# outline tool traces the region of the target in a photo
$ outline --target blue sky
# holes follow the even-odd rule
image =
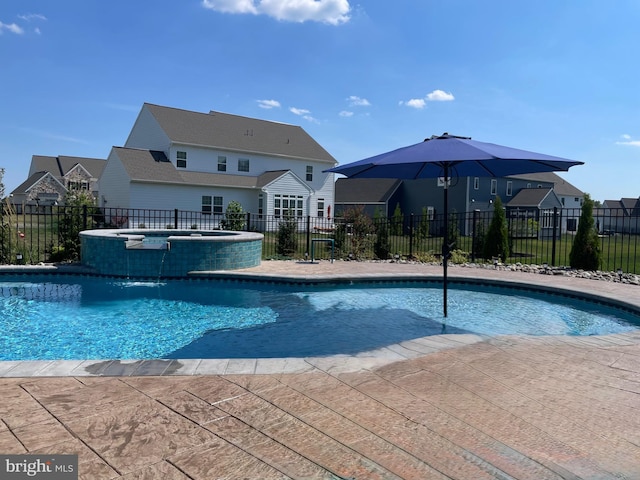
[[[0,166],[5,168],[4,182],[7,194],[26,178],[32,155],[65,155],[107,158],[112,146],[122,146],[144,102],[204,112],[212,110],[300,125],[342,164],[418,142],[431,135],[448,133],[586,162],[562,176],[597,200],[640,196],[640,63],[637,59],[640,42],[640,2],[633,0],[539,0],[534,2],[457,0],[373,0],[356,3],[349,0],[93,0],[3,0],[0,4]]]

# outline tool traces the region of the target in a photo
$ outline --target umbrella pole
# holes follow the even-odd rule
[[[447,296],[448,278],[447,274],[449,251],[448,213],[448,182],[449,176],[448,167],[448,163],[444,162],[444,236],[442,250],[443,274],[443,312],[445,319],[447,316]]]

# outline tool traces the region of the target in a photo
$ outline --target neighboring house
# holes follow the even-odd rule
[[[99,183],[100,196],[99,205],[107,208],[140,209],[175,209],[198,212],[202,215],[223,214],[231,201],[238,201],[246,211],[265,216],[281,216],[289,213],[297,216],[328,217],[334,202],[334,175],[322,172],[338,163],[332,156],[299,126],[285,124],[217,112],[201,113],[144,103],[124,146],[112,149]]]
[[[594,215],[599,233],[606,235],[614,235],[618,233],[625,233],[636,234],[640,233],[640,198],[623,198],[619,200],[605,200],[600,208],[594,210]]]
[[[512,176],[499,178],[485,177],[453,177],[449,185],[449,211],[461,213],[477,210],[483,212],[492,211],[494,198],[499,195],[506,209],[510,207],[518,192],[524,189],[540,189],[547,192],[552,189],[559,204],[558,208],[562,209],[560,232],[572,231],[576,229],[584,194],[555,173],[543,173]],[[436,178],[431,179],[404,180],[396,187],[391,207],[395,208],[396,200],[402,211],[406,218],[409,214],[421,215],[424,207],[430,217],[443,211],[443,185]],[[355,179],[342,179],[338,182],[345,182],[340,190],[336,190],[336,204],[342,204],[348,197],[350,202],[365,205],[380,201],[375,187],[376,179],[362,179],[363,182],[369,182],[370,188],[364,183],[355,188]],[[460,231],[467,235],[471,234],[471,220],[460,224]],[[358,198],[353,198],[354,192],[358,192]],[[437,235],[442,232],[432,232]]]
[[[66,192],[72,190],[87,190],[97,197],[97,190],[98,180],[106,165],[106,160],[102,159],[80,157],[62,156],[58,157],[33,155],[27,180],[11,192],[10,197],[11,202],[18,213],[32,213],[50,211],[52,205],[63,205]]]
[[[397,179],[355,179],[341,178],[336,181],[335,188],[335,216],[341,217],[345,211],[351,208],[363,208],[364,213],[373,218],[378,210],[384,217],[392,217],[396,204],[400,203],[399,192],[399,188],[402,184],[402,181]]]
[[[506,206],[506,213],[509,223],[511,236],[517,238],[551,238],[555,229],[557,238],[561,233],[560,216],[562,205],[553,188],[522,188]],[[556,214],[554,219],[554,211]]]

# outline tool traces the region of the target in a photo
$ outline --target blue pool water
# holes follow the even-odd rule
[[[450,286],[448,318],[442,318],[442,294],[438,283],[412,283],[297,286],[278,284],[243,283],[209,280],[150,283],[86,277],[49,277],[23,277],[14,282],[0,281],[0,360],[201,358],[294,357],[357,353],[416,338],[444,333],[556,335],[591,335],[624,332],[639,329],[639,318],[628,312],[572,298],[529,293],[493,287]]]

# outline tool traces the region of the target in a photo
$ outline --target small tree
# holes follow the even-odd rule
[[[459,244],[459,240],[460,232],[458,222],[458,215],[456,211],[454,211],[449,214],[448,225],[447,224],[448,232],[448,238],[451,248],[455,248]]]
[[[95,200],[91,192],[84,190],[74,190],[67,191],[64,198],[64,206],[59,208],[62,214],[59,218],[58,228],[59,238],[59,245],[52,245],[50,252],[50,260],[54,262],[61,261],[74,261],[80,259],[81,244],[79,234],[83,229],[91,229],[93,226],[93,217],[95,206]],[[85,216],[85,206],[87,215]]]
[[[428,208],[423,206],[422,209],[421,216],[418,227],[418,234],[419,238],[424,239],[428,238],[430,229],[430,222],[428,214]]]
[[[510,253],[508,230],[505,213],[501,199],[497,196],[494,203],[494,213],[488,230],[484,239],[483,255],[486,260],[495,257],[500,258],[502,262],[505,262]]]
[[[376,237],[374,244],[374,253],[377,258],[384,260],[388,258],[391,252],[391,248],[390,244],[388,220],[384,218],[379,218],[374,221],[374,226]]]
[[[601,262],[601,255],[600,246],[593,216],[594,201],[585,193],[584,202],[581,209],[581,214],[578,227],[569,256],[570,266],[575,269],[592,270],[599,270]]]
[[[286,257],[291,257],[295,254],[297,245],[297,222],[295,217],[291,211],[287,211],[280,222],[278,227],[276,251],[278,255]]]
[[[232,200],[228,205],[225,212],[225,218],[221,221],[221,225],[222,229],[227,230],[240,231],[244,229],[245,225],[246,216],[242,206],[238,201]]]
[[[344,224],[338,226],[334,235],[335,243],[341,254],[345,255],[351,253],[356,259],[361,258],[370,245],[370,236],[375,230],[371,218],[364,213],[364,207],[360,206],[344,210],[343,217]],[[348,238],[351,242],[348,246]]]
[[[401,236],[403,232],[404,217],[401,210],[399,202],[397,203],[393,214],[391,230],[391,234],[397,236]]]

